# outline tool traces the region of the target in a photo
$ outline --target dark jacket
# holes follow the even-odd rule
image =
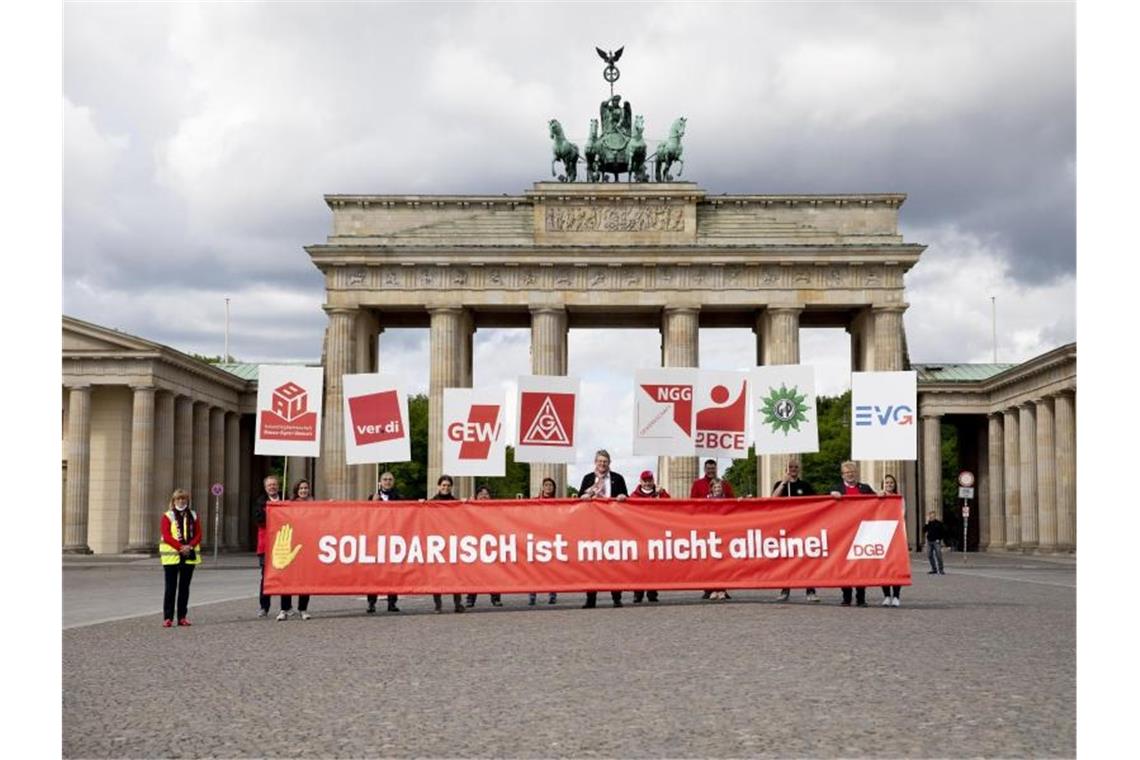
[[[629,496],[624,479],[620,474],[611,470],[609,473],[611,483],[610,488],[610,497],[625,496]],[[588,489],[594,485],[596,478],[596,473],[593,470],[584,476],[579,490],[579,494],[583,494]]]
[[[945,532],[945,526],[940,520],[934,519],[925,523],[923,530],[927,541],[939,541],[943,540]]]
[[[772,496],[779,497],[816,495],[814,489],[807,481],[801,480],[796,480],[791,482],[790,486],[786,483],[781,482],[773,488]]]
[[[436,491],[438,492],[427,500],[433,501],[442,500],[457,500],[453,493],[443,494]]]
[[[398,501],[402,500],[401,494],[394,488],[386,492],[387,497],[386,501]],[[380,498],[380,492],[375,492],[368,495],[368,500],[386,500]]]

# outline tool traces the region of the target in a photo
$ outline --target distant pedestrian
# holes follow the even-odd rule
[[[189,493],[183,489],[176,489],[172,494],[166,511],[161,518],[159,554],[164,571],[163,627],[173,627],[176,612],[178,626],[191,626],[187,618],[189,591],[194,569],[201,561],[200,547],[201,535],[199,520],[196,513],[189,508]]]
[[[936,512],[930,510],[927,514],[927,521],[923,529],[926,540],[927,556],[932,569],[927,574],[944,574],[942,551],[942,544],[945,533],[945,526],[937,517]]]
[[[900,596],[901,590],[901,586],[896,585],[892,586],[882,586],[882,590],[884,595],[884,600],[881,606],[892,606],[896,607],[901,606]],[[898,496],[897,482],[894,476],[890,474],[885,474],[882,483],[880,495],[889,496]]]
[[[870,485],[858,481],[858,466],[852,461],[846,461],[841,464],[841,480],[830,492],[833,497],[840,498],[846,495],[874,495],[875,491]],[[865,587],[854,587],[856,606],[866,607]],[[852,599],[852,587],[841,587],[842,606],[850,606]]]

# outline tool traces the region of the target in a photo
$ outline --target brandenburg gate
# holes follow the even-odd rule
[[[328,195],[325,199],[332,212],[332,231],[325,242],[305,248],[325,279],[327,324],[323,350],[326,390],[322,447],[317,476],[325,499],[355,499],[374,488],[374,467],[345,464],[341,376],[382,369],[379,335],[388,327],[430,327],[429,440],[428,480],[431,487],[442,470],[442,389],[472,386],[472,338],[478,327],[530,327],[532,373],[562,375],[568,371],[567,339],[570,328],[637,327],[661,330],[661,367],[698,367],[700,327],[750,327],[756,334],[756,364],[799,363],[799,328],[842,327],[850,333],[852,371],[902,371],[906,363],[904,275],[918,260],[925,246],[903,241],[897,226],[904,194],[796,195],[709,194],[692,182],[539,182],[521,195]],[[659,480],[671,493],[684,494],[699,473],[697,456],[661,458]],[[913,470],[894,462],[865,462],[861,479],[875,484],[884,471],[900,475],[905,494],[913,485]],[[757,495],[767,495],[787,456],[762,457],[757,474]],[[566,488],[566,465],[531,465],[531,493],[547,475]],[[458,479],[459,495],[470,494],[470,479]]]

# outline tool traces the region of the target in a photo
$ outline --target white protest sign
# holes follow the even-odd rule
[[[255,436],[255,454],[261,456],[274,455],[316,457],[320,455],[321,410],[323,402],[323,368],[285,365],[259,365]]]
[[[751,372],[753,407],[753,431],[757,455],[818,452],[819,448],[817,410],[814,389],[814,368],[810,365],[797,365],[759,366]]]
[[[661,368],[657,369],[640,369],[635,372],[633,453],[637,456],[690,455],[694,452],[693,419],[693,402],[698,370],[691,368]]]
[[[345,460],[347,464],[387,463],[410,461],[410,435],[405,387],[402,376],[377,373],[344,375],[342,379],[345,446]]]
[[[697,392],[694,397],[695,415],[695,436],[696,453],[701,456],[741,458],[747,456],[748,442],[748,372],[700,370],[698,375]]]
[[[576,462],[576,421],[578,406],[579,380],[573,376],[531,376],[518,377],[518,407],[517,444],[514,460],[521,462],[560,463],[572,464]]]
[[[917,456],[917,396],[916,373],[912,371],[880,372],[852,373],[852,409],[851,432],[852,458],[856,460],[915,460]]]
[[[505,475],[506,423],[506,390],[497,388],[471,389],[444,388],[443,393],[443,472],[455,476],[477,475],[499,477]]]

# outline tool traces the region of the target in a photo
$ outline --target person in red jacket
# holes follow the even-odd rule
[[[172,627],[175,616],[177,594],[177,618],[179,626],[190,626],[187,616],[188,610],[189,589],[194,569],[201,561],[200,547],[201,541],[201,531],[198,517],[189,507],[189,493],[183,489],[176,489],[171,496],[167,511],[161,516],[159,554],[164,571],[165,583],[163,606],[163,627]]]
[[[263,493],[254,501],[253,512],[254,522],[257,527],[256,544],[256,553],[258,557],[260,571],[259,592],[259,606],[258,617],[267,617],[270,609],[270,597],[264,594],[264,574],[266,543],[266,506],[271,502],[277,502],[282,500],[279,482],[275,475],[269,475],[263,479]]]
[[[640,480],[638,485],[630,495],[629,499],[652,498],[660,498],[667,499],[672,497],[664,488],[659,487],[655,482],[654,473],[650,470],[645,470],[640,475]],[[646,596],[650,603],[658,603],[658,590],[641,591],[636,589],[633,593],[633,603],[640,604]]]
[[[690,494],[690,499],[698,499],[709,498],[713,483],[720,480],[717,474],[717,460],[708,458],[704,463],[704,476],[694,481],[691,487]],[[720,481],[724,490],[723,498],[735,498],[732,486],[726,481]]]

